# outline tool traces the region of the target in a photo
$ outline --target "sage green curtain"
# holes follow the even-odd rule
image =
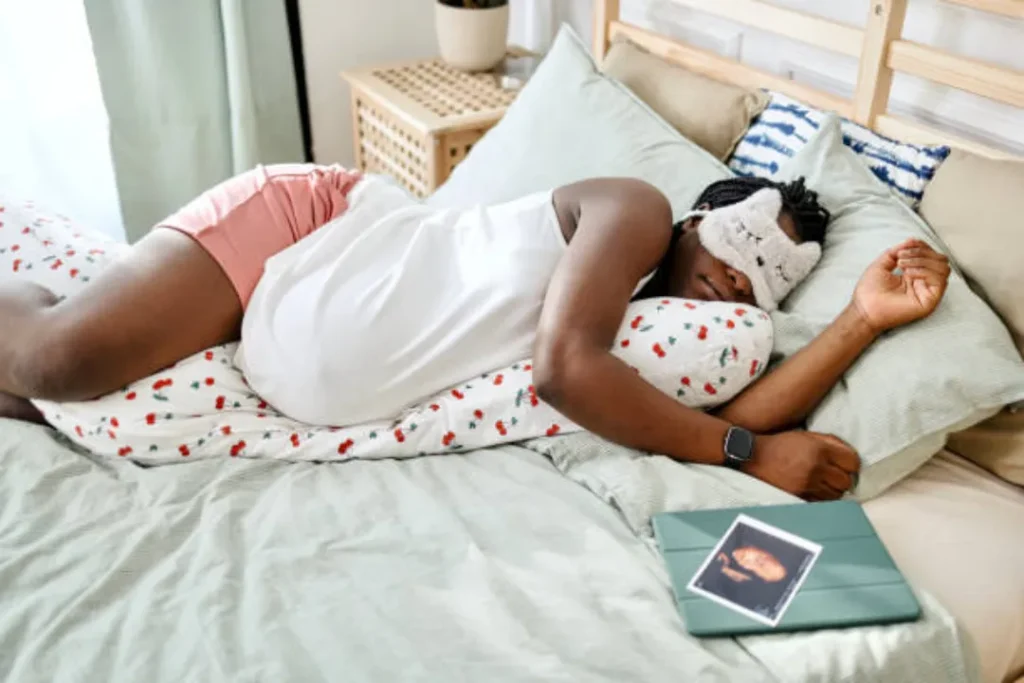
[[[303,161],[301,126],[286,11],[284,0],[84,0],[101,87],[110,122],[110,141],[127,236],[131,242],[145,234],[152,226],[208,188],[259,163]]]

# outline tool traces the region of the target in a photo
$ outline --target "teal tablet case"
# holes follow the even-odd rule
[[[920,606],[859,504],[852,501],[735,508],[658,514],[651,519],[657,540],[670,574],[678,608],[690,633],[702,637],[724,636],[883,624],[917,620],[920,615]],[[688,590],[687,586],[705,559],[739,514],[744,514],[821,545],[823,550],[778,625],[773,628]]]

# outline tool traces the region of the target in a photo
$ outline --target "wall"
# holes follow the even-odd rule
[[[857,72],[856,60],[684,9],[667,0],[622,0],[623,19],[677,37],[687,42],[843,96],[851,95]],[[904,37],[962,55],[1024,70],[1024,22],[978,12],[937,0],[911,0],[904,29]],[[900,75],[895,79],[890,110],[934,124],[938,122],[961,135],[1024,152],[1024,110]],[[537,13],[542,6],[550,13],[551,33],[564,20],[589,39],[592,0],[511,0],[515,4],[530,6]],[[776,4],[820,15],[847,24],[863,26],[868,10],[869,0],[849,0],[825,2],[818,0],[771,0]],[[524,41],[531,26],[513,26],[512,40]],[[544,26],[539,26],[541,33],[549,30]],[[545,42],[533,37],[535,43]]]
[[[339,163],[351,166],[353,159],[349,90],[339,75],[342,70],[382,63],[422,58],[438,54],[433,26],[433,3],[429,0],[300,0],[299,4],[306,72],[314,158],[319,163]]]

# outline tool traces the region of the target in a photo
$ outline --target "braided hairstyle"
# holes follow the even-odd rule
[[[778,183],[764,178],[739,176],[718,181],[707,186],[695,202],[694,208],[706,204],[715,209],[743,201],[759,190],[765,188],[773,188],[779,190],[782,198],[782,206],[793,218],[801,240],[822,243],[830,216],[829,211],[819,204],[817,192],[807,188],[803,176],[787,183]]]
[[[760,189],[771,188],[779,190],[782,200],[782,209],[791,215],[801,241],[823,242],[827,224],[831,216],[829,211],[819,204],[817,192],[807,188],[803,176],[787,183],[781,183],[758,177],[738,176],[717,181],[706,187],[694,203],[694,208],[707,204],[712,210],[743,201]],[[646,298],[666,295],[669,278],[674,267],[676,245],[682,234],[682,222],[674,224],[669,246],[657,268],[654,276],[635,298]]]

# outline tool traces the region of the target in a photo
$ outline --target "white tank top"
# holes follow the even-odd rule
[[[314,424],[347,425],[398,416],[405,408],[459,382],[530,356],[546,290],[566,246],[549,190],[503,204],[466,210],[439,209],[411,203],[403,192],[380,180],[368,178],[352,191],[348,212],[267,261],[265,271],[245,313],[237,360],[253,390],[290,417]]]

